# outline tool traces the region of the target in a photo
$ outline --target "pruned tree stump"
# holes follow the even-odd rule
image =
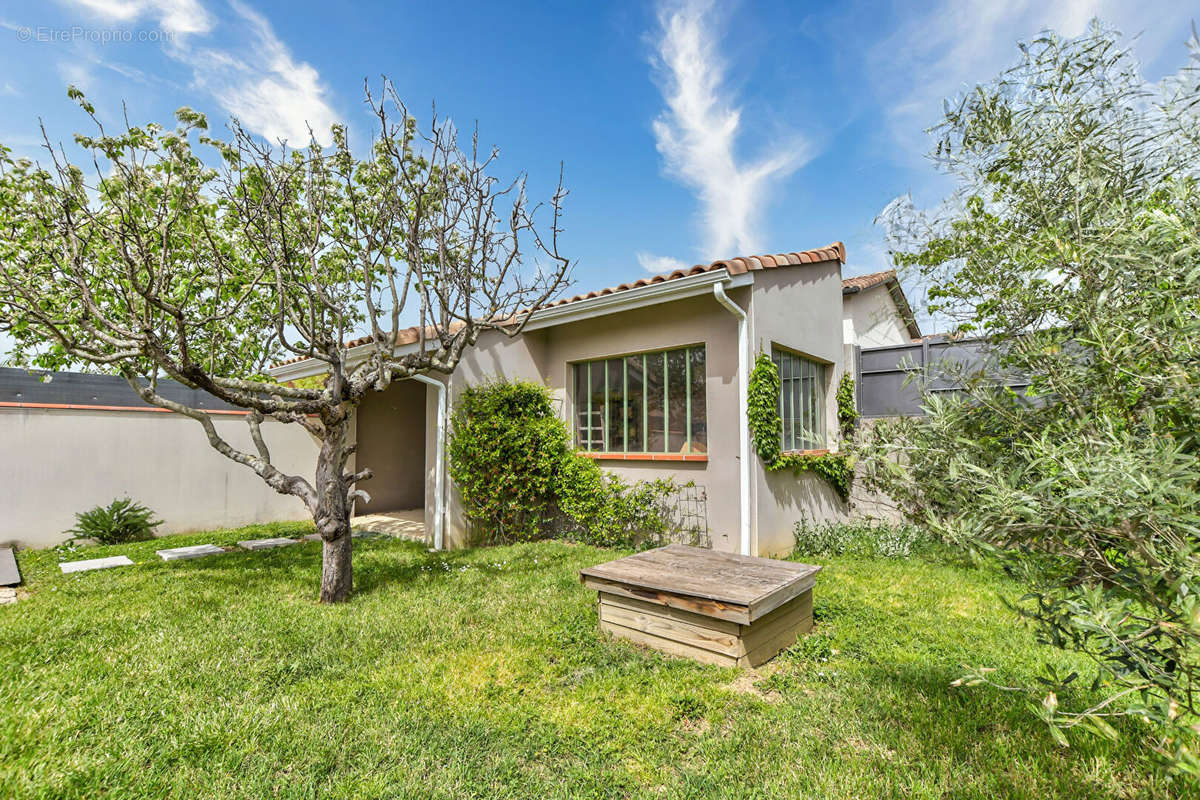
[[[812,628],[812,592],[819,566],[725,553],[674,544],[581,570],[581,582],[598,592],[599,628],[614,636],[670,654],[712,664],[755,667],[769,660]]]

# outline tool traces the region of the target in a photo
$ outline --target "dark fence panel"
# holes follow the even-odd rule
[[[856,348],[857,374],[856,388],[859,412],[864,418],[922,415],[922,382],[918,373],[923,373],[927,382],[925,388],[931,392],[953,392],[959,388],[955,375],[980,371],[988,367],[987,341],[979,338],[952,340],[942,337],[931,337],[910,344],[869,348]],[[1008,376],[1001,381],[1013,389],[1024,389],[1029,382],[1020,377]]]
[[[131,388],[122,377],[66,372],[32,371],[16,368],[0,368],[0,403],[39,406],[53,406],[57,405],[150,408]],[[212,410],[242,410],[223,402],[202,391],[191,389],[174,381],[159,381],[158,391],[162,396],[197,409]]]

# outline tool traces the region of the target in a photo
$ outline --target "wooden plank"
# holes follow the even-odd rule
[[[779,652],[794,643],[800,635],[811,630],[812,626],[812,617],[808,616],[801,619],[795,627],[784,629],[775,636],[757,647],[738,659],[738,665],[756,667],[776,656]]]
[[[622,595],[613,594],[600,590],[599,597],[600,602],[623,606],[633,610],[645,610],[685,622],[700,625],[709,629],[740,636],[745,626],[736,622],[657,603],[650,602]]]
[[[737,658],[701,648],[695,647],[602,620],[599,628],[613,636],[675,656],[687,658],[705,663],[723,666],[736,666],[738,662]]]
[[[752,622],[761,618],[778,608],[787,604],[796,598],[812,591],[815,584],[815,577],[811,577],[781,588],[777,591],[750,606],[749,615]]]
[[[602,602],[598,611],[600,620],[699,648],[735,657],[743,654],[742,639],[735,633],[717,631],[702,625],[683,621],[645,610],[632,609],[614,604]]]
[[[740,623],[750,623],[749,610],[746,606],[739,606],[702,598],[692,597],[635,586],[591,576],[583,576],[583,582],[586,587],[596,590],[689,611],[708,616]]]
[[[799,632],[810,630],[812,622],[811,591],[749,625],[740,625],[669,607],[601,592],[598,610],[599,620],[691,646],[741,658],[757,652],[759,656],[774,643],[786,640],[784,644],[775,644],[776,650],[791,644]],[[721,630],[713,629],[714,625],[721,626]]]
[[[816,566],[719,552],[682,545],[670,545],[581,570],[581,578],[594,578],[654,591],[688,596],[735,606],[756,607],[760,616],[803,591],[793,587],[813,578],[820,568]]]
[[[0,547],[0,586],[15,586],[21,584],[21,579],[19,570],[12,547]]]
[[[812,615],[811,592],[796,599],[767,616],[755,621],[749,626],[743,626],[742,636],[743,650],[737,655],[744,655],[757,649],[778,636],[781,632],[797,629],[807,618],[810,628]]]

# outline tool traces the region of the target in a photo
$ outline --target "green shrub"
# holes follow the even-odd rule
[[[560,532],[567,537],[600,546],[635,546],[660,543],[672,529],[674,518],[672,500],[678,487],[672,481],[663,479],[630,484],[603,470],[590,458],[570,453],[564,460],[556,487],[556,500],[561,513]]]
[[[65,532],[73,535],[73,539],[91,539],[106,545],[153,539],[155,528],[163,523],[159,520],[153,520],[154,513],[144,506],[125,497],[115,500],[106,507],[99,506],[76,514],[76,526]]]
[[[876,521],[832,522],[812,523],[806,520],[796,522],[794,530],[796,554],[825,556],[850,555],[863,557],[906,558],[933,540],[920,528],[912,524],[892,525]]]
[[[450,440],[450,472],[461,493],[468,518],[485,540],[497,542],[523,541],[558,536],[601,546],[637,546],[664,541],[676,527],[673,499],[679,487],[667,479],[630,484],[601,469],[593,460],[574,453],[566,425],[555,415],[549,392],[544,386],[527,382],[496,381],[467,389],[454,410]]]
[[[477,529],[486,530],[486,540],[501,542],[528,541],[545,536],[553,511],[556,479],[569,452],[567,429],[556,417],[546,388],[529,382],[495,381],[466,389],[453,412],[449,449],[451,475],[459,490],[469,519]]]

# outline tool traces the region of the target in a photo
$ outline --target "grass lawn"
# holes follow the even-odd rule
[[[1054,798],[1171,796],[1142,760],[1146,745],[1130,729],[1119,746],[1081,735],[1070,749],[1058,748],[1018,695],[986,689],[951,689],[962,663],[1000,666],[997,681],[1027,684],[1044,658],[1067,664],[1064,656],[1036,645],[999,599],[1020,589],[991,572],[924,560],[829,559],[815,589],[816,632],[758,672],[697,665],[607,641],[597,633],[594,596],[577,582],[577,570],[620,553],[553,542],[431,555],[414,544],[390,540],[356,540],[356,597],[343,607],[317,606],[318,544],[165,564],[152,555],[156,548],[304,532],[303,526],[274,525],[87,550],[73,559],[127,553],[139,566],[63,576],[55,552],[24,552],[20,559],[29,595],[0,613],[0,797],[556,798],[697,797],[748,798]]]

